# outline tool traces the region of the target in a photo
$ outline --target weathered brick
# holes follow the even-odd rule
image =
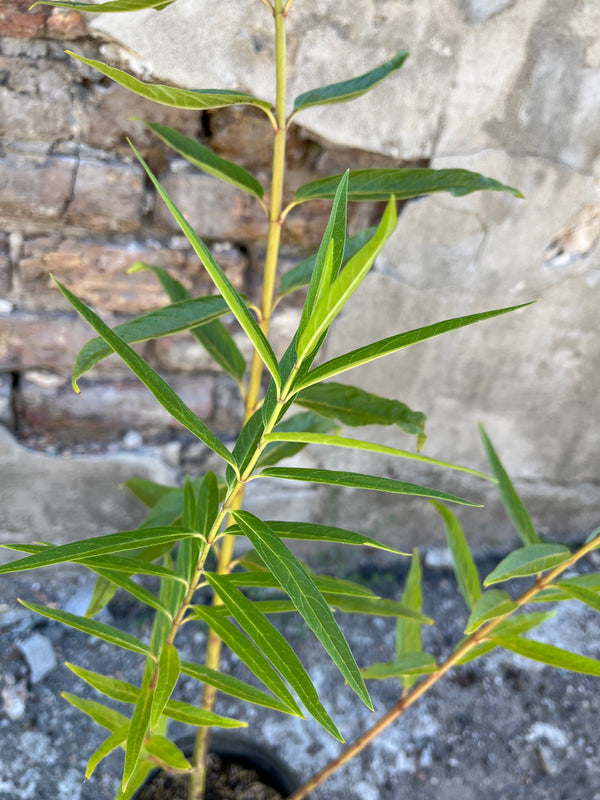
[[[66,156],[56,156],[38,157],[31,155],[8,153],[4,158],[0,158],[0,216],[13,220],[23,219],[28,220],[55,221],[59,219],[70,198],[72,182],[76,167],[76,159]]]
[[[8,245],[7,236],[0,234],[0,296],[9,292],[11,285],[11,272],[8,254]]]
[[[47,20],[50,15],[50,9],[43,6],[38,6],[30,12],[31,0],[3,0],[0,10],[0,36],[6,37],[11,36],[25,38],[34,37],[43,31]]]

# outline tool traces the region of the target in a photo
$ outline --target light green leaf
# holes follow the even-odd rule
[[[303,432],[324,433],[338,429],[336,423],[326,419],[318,414],[309,411],[293,415],[285,419],[275,428],[273,433],[264,436],[264,441],[268,442],[257,464],[257,468],[272,466],[284,459],[291,457],[299,452],[310,442],[303,439],[307,434],[309,438],[312,434]]]
[[[98,316],[57,280],[53,279],[62,293],[79,313],[111,347],[150,391],[166,411],[217,454],[230,463],[233,461],[231,454],[205,423],[190,410],[164,379],[157,374],[133,349],[119,338]],[[79,391],[75,383],[74,390]]]
[[[138,764],[126,787],[121,786],[116,796],[116,800],[131,800],[144,782],[150,773],[156,766],[152,760],[145,759],[138,762]]]
[[[163,648],[160,657],[158,668],[158,677],[153,694],[150,722],[150,728],[154,730],[157,725],[165,707],[174,689],[180,674],[180,662],[178,653],[176,648],[172,645],[167,644]]]
[[[174,700],[169,700],[165,708],[164,713],[171,719],[187,724],[199,727],[210,727],[232,728],[247,727],[247,723],[231,718],[222,716],[206,710],[198,708],[188,703]]]
[[[547,644],[517,636],[513,637],[494,636],[493,640],[495,644],[527,658],[555,667],[590,675],[600,676],[600,661],[564,650],[553,645]]]
[[[143,123],[151,130],[166,144],[198,168],[215,177],[251,194],[260,200],[264,197],[264,187],[254,176],[242,167],[218,156],[211,150],[197,141],[161,124]]]
[[[153,693],[147,684],[141,690],[131,720],[127,739],[125,759],[122,780],[122,789],[126,788],[129,781],[142,759],[142,748],[149,728]]]
[[[205,90],[190,90],[170,87],[165,85],[144,83],[127,73],[98,61],[84,57],[67,50],[67,54],[95,69],[115,82],[136,94],[157,103],[178,108],[201,110],[218,108],[234,105],[252,105],[270,113],[271,104],[250,95],[234,91],[209,89]]]
[[[80,2],[63,0],[38,0],[32,7],[42,5],[72,9],[83,12],[106,13],[133,12],[146,9],[162,10],[176,0],[108,0],[108,2],[98,3]]]
[[[347,613],[357,613],[378,616],[385,616],[402,617],[423,624],[434,624],[432,619],[399,602],[383,598],[371,598],[351,596],[324,592],[324,596],[329,605]]]
[[[562,581],[558,581],[552,584],[547,588],[538,593],[532,598],[531,602],[557,602],[572,599],[569,593],[561,588]],[[600,573],[593,573],[574,577],[568,579],[570,583],[578,587],[595,593],[600,592]]]
[[[510,613],[518,608],[518,604],[503,590],[492,589],[482,593],[473,606],[465,631],[466,634],[471,634],[487,621]]]
[[[525,545],[536,545],[541,541],[526,509],[515,489],[482,425],[480,425],[480,435],[491,472],[497,483],[498,494],[507,513],[520,538]]]
[[[499,622],[494,629],[494,636],[519,636],[524,633],[528,632],[556,615],[556,611],[548,611],[546,612],[537,612],[514,614]],[[465,664],[482,656],[490,652],[496,648],[496,644],[493,641],[487,640],[486,641],[473,647],[466,655],[456,663],[461,665]],[[455,651],[462,647],[469,637],[465,637],[459,641],[455,648]]]
[[[482,321],[487,320],[526,307],[532,303],[526,303],[519,305],[450,319],[392,336],[354,350],[326,362],[310,371],[306,377],[302,378],[294,388],[295,391],[300,391],[349,370],[442,334]]]
[[[456,197],[461,197],[476,191],[505,191],[520,199],[524,196],[516,189],[505,185],[493,179],[462,169],[400,168],[402,169],[371,169],[350,172],[348,192],[348,200],[353,201],[375,200],[384,201],[391,195],[400,200],[442,192],[447,192]],[[296,204],[314,199],[326,199],[334,196],[342,176],[338,175],[305,184],[296,191],[294,199]]]
[[[118,572],[127,575],[147,574],[173,581],[187,586],[187,581],[172,570],[158,565],[147,562],[144,558],[143,550],[136,559],[113,555],[105,555],[82,559],[80,563],[92,570],[109,572]],[[196,541],[196,537],[183,537],[182,542]],[[110,574],[107,579],[112,580]]]
[[[310,574],[317,587],[322,593],[326,592],[358,597],[375,598],[376,596],[371,590],[355,582],[334,577],[314,575],[311,570]],[[226,575],[220,576],[219,580],[241,587],[266,588],[281,589],[281,585],[274,575],[267,571],[250,572],[233,572]]]
[[[235,677],[207,667],[189,662],[181,662],[181,669],[183,673],[200,681],[205,684],[215,687],[218,691],[248,702],[296,716],[302,716],[299,712],[293,709],[273,695],[268,694],[257,688]],[[293,608],[292,603],[288,604]]]
[[[127,738],[129,725],[127,724],[113,732],[93,754],[88,761],[85,773],[85,779],[88,780],[93,773],[97,765],[108,755],[118,747],[122,745]]]
[[[114,570],[112,571],[104,570],[93,562],[88,561],[83,563],[97,573],[100,577],[110,581],[130,594],[144,604],[159,611],[169,614],[168,610],[154,594],[136,582]],[[86,613],[86,617],[92,616]]]
[[[253,604],[230,582],[215,574],[206,573],[207,580],[243,630],[254,642],[271,662],[298,695],[308,711],[329,733],[340,741],[344,741],[320,700],[311,680],[291,646],[283,636]]]
[[[150,648],[131,635],[112,626],[90,619],[72,614],[68,612],[40,605],[19,600],[23,606],[50,619],[54,620],[115,645],[143,655],[151,655]]]
[[[317,259],[317,254],[309,257],[289,270],[282,276],[279,289],[279,296],[283,297],[309,284]],[[372,237],[376,230],[375,225],[350,238],[346,242],[342,264],[342,269],[354,254],[361,249]]]
[[[294,402],[325,417],[333,418],[346,425],[356,427],[368,425],[395,425],[405,432],[424,437],[425,414],[418,412],[414,412],[402,402],[382,397],[353,386],[332,382],[312,386],[302,391],[295,397]]]
[[[280,388],[280,379],[277,361],[269,343],[252,315],[248,309],[244,300],[235,289],[208,249],[195,232],[161,185],[137,150],[131,145],[133,150],[147,174],[204,266],[211,278],[263,361],[273,378],[277,387]]]
[[[110,698],[118,701],[133,704],[137,702],[139,696],[140,690],[132,684],[94,672],[67,662],[66,665],[72,672],[98,691]]]
[[[370,709],[372,707],[369,696],[351,651],[329,607],[303,564],[291,552],[266,524],[247,511],[234,511],[233,515],[238,525],[279,582],[309,626],[313,631],[350,686]]]
[[[409,54],[406,50],[401,50],[398,54],[388,61],[374,69],[360,76],[303,93],[294,100],[294,111],[296,112],[312,106],[350,101],[359,97],[375,87],[390,74],[397,70],[403,65]]]
[[[596,539],[598,539],[597,544],[597,546],[600,546],[600,527],[597,527],[586,539],[584,544],[588,544]]]
[[[361,671],[365,679],[384,679],[392,677],[398,677],[403,678],[407,676],[412,676],[416,677],[421,674],[434,673],[437,669],[437,663],[432,655],[422,652],[417,652],[413,653],[406,653],[387,663],[376,663],[362,669]]]
[[[67,692],[61,692],[61,696],[72,705],[82,711],[95,721],[96,723],[114,733],[124,727],[129,729],[129,719],[122,714],[98,702],[77,696]]]
[[[423,652],[420,623],[403,617],[398,617],[396,623],[396,637],[395,658],[399,659],[411,653],[417,654]],[[418,549],[414,550],[401,599],[402,604],[419,614],[422,609],[422,573]],[[417,676],[403,674],[401,678],[402,685],[405,690],[411,687],[417,681]]]
[[[600,596],[598,593],[582,587],[572,580],[561,580],[558,585],[562,591],[566,592],[567,594],[592,608],[600,613]]]
[[[263,470],[258,477],[278,478],[288,480],[294,480],[325,484],[414,496],[426,497],[476,507],[481,507],[480,505],[459,497],[437,490],[402,481],[358,473],[304,468],[273,467]]]
[[[479,574],[465,536],[458,520],[446,507],[432,500],[433,505],[442,517],[445,525],[446,536],[452,559],[457,583],[469,610],[473,610],[474,606],[481,596],[481,588]]]
[[[397,221],[395,202],[393,198],[388,202],[380,224],[372,238],[350,259],[344,268],[329,287],[324,287],[324,291],[318,299],[306,326],[297,339],[296,348],[300,363],[316,349],[319,340],[363,281],[381,250],[394,229]]]
[[[98,576],[95,582],[93,592],[85,616],[90,618],[96,616],[101,610],[105,608],[115,595],[118,588],[114,582],[107,578]]]
[[[571,553],[568,547],[556,544],[533,544],[516,550],[509,554],[484,580],[484,586],[517,577],[522,577],[536,574],[555,567],[571,558]]]
[[[145,750],[151,755],[158,759],[161,763],[175,770],[190,770],[191,766],[182,752],[177,746],[162,735],[154,734],[147,739],[145,743]]]
[[[229,312],[229,308],[223,298],[218,296],[209,296],[194,299],[184,300],[147,313],[137,318],[116,326],[113,331],[124,342],[128,344],[137,343],[168,336],[206,324]],[[113,353],[114,349],[101,338],[94,338],[86,343],[77,355],[72,374],[72,380],[75,386],[82,376],[99,362]]]

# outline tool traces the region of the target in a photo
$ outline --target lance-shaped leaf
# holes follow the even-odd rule
[[[137,766],[129,780],[127,787],[121,786],[115,800],[132,800],[137,791],[142,785],[148,776],[150,772],[156,768],[155,762],[148,758],[140,759]]]
[[[203,442],[214,452],[232,464],[233,458],[225,446],[199,417],[192,412],[165,380],[161,377],[127,344],[89,308],[64,286],[54,279],[59,289],[80,314],[111,347],[150,391],[165,410],[176,420]],[[77,386],[73,386],[78,392]]]
[[[107,606],[114,596],[118,588],[114,582],[107,578],[98,576],[95,582],[91,598],[86,611],[85,616],[90,618],[95,616]]]
[[[487,621],[510,613],[518,608],[518,604],[504,591],[495,589],[491,589],[481,594],[474,604],[465,630],[465,634],[471,634]]]
[[[66,665],[72,672],[102,694],[120,702],[135,704],[139,698],[140,689],[132,684],[121,680],[100,674],[72,664],[67,662]]]
[[[421,652],[416,652],[412,653],[405,653],[395,658],[394,661],[385,663],[376,663],[362,669],[361,671],[365,679],[385,679],[393,677],[397,677],[402,678],[404,684],[404,678],[412,677],[414,682],[419,675],[431,673],[437,671],[437,664],[434,657],[427,653]]]
[[[117,748],[123,744],[127,738],[129,725],[125,725],[112,733],[92,755],[88,761],[85,773],[85,779],[88,780],[93,773],[96,767],[103,759]]]
[[[180,674],[180,662],[178,653],[176,648],[172,645],[167,644],[163,647],[160,658],[158,668],[158,676],[154,690],[152,701],[152,705],[150,721],[150,728],[155,729],[166,705],[174,689]]]
[[[350,101],[359,97],[375,87],[389,75],[400,68],[404,63],[409,55],[406,50],[401,50],[396,56],[379,66],[360,76],[303,93],[294,100],[294,112],[316,105],[330,104]]]
[[[349,176],[348,201],[386,201],[392,194],[399,200],[442,192],[447,192],[456,197],[461,197],[476,191],[505,191],[519,198],[523,197],[520,191],[477,173],[462,169],[399,168],[401,169],[375,169],[352,171]],[[342,176],[338,175],[305,184],[295,192],[294,202],[298,203],[314,199],[326,199],[334,196]]]
[[[115,570],[105,570],[98,566],[96,562],[84,562],[84,564],[97,573],[100,577],[112,582],[117,586],[130,594],[144,604],[170,616],[169,611],[159,599],[151,592],[126,576]],[[93,615],[85,613],[88,617]]]
[[[563,581],[558,581],[545,589],[538,593],[532,598],[531,602],[557,602],[572,599],[572,595],[562,588]],[[590,592],[596,593],[600,592],[600,573],[593,573],[574,577],[567,579],[570,584]]]
[[[162,10],[176,0],[108,0],[108,2],[98,3],[81,2],[62,0],[38,0],[32,7],[39,5],[66,8],[83,12],[102,13],[120,13],[133,12],[147,9]]]
[[[129,344],[141,342],[164,337],[208,323],[229,312],[229,308],[223,298],[218,296],[210,296],[193,299],[184,300],[151,312],[117,326],[113,330],[121,340]],[[87,342],[77,355],[73,369],[72,380],[75,386],[82,375],[91,369],[100,361],[113,353],[114,349],[101,338],[96,338]]]
[[[154,734],[147,738],[144,745],[146,751],[161,763],[174,770],[182,771],[191,770],[190,764],[180,749],[172,742],[162,735]]]
[[[519,636],[532,630],[540,625],[547,620],[552,618],[556,615],[556,611],[548,611],[544,612],[536,612],[516,614],[499,621],[497,625],[494,629],[494,636],[509,636],[507,637]],[[458,661],[457,664],[464,664],[476,659],[486,654],[495,649],[497,645],[492,640],[487,640],[469,650],[469,652]],[[455,651],[464,645],[468,638],[468,636],[459,641],[455,648]]]
[[[330,606],[346,613],[356,613],[374,616],[381,616],[400,617],[423,624],[434,624],[432,619],[416,611],[402,603],[384,598],[372,598],[351,596],[324,592],[324,596]]]
[[[246,367],[246,363],[244,358],[229,332],[220,320],[216,319],[191,329],[191,334],[213,359],[219,365],[239,383],[243,380]],[[187,299],[192,299],[187,289],[178,281],[171,277],[166,270],[137,261],[127,272],[132,273],[148,269],[154,272],[173,304]]]
[[[557,544],[534,544],[516,550],[509,554],[484,580],[484,586],[486,586],[513,578],[534,575],[559,565],[571,559],[571,553],[568,547]]]
[[[478,322],[486,320],[526,307],[532,303],[525,303],[520,305],[446,320],[383,339],[349,352],[326,362],[312,370],[294,386],[294,391],[301,391],[307,387],[331,378],[344,372],[437,336]]]
[[[141,690],[132,715],[126,745],[125,761],[122,779],[122,788],[125,789],[141,759],[144,740],[149,729],[152,706],[153,693],[149,685],[145,684]]]
[[[517,636],[509,637],[493,635],[493,640],[495,644],[527,658],[555,667],[590,675],[600,676],[600,661],[571,652],[555,646]]]
[[[381,250],[396,226],[397,218],[395,202],[393,198],[388,202],[380,224],[372,238],[353,256],[330,286],[324,290],[314,306],[311,316],[301,334],[297,337],[296,349],[300,362],[314,351],[322,335],[326,333],[329,327],[346,303],[358,288],[368,273]]]
[[[587,544],[597,539],[596,546],[600,547],[600,527],[598,527],[586,538],[585,543],[586,544]]]
[[[234,511],[233,516],[244,534],[275,576],[309,626],[313,631],[350,686],[367,706],[372,709],[371,701],[351,651],[327,603],[317,588],[306,568],[268,527],[263,521],[246,511]]]
[[[219,179],[251,194],[260,200],[264,197],[264,187],[254,176],[242,167],[217,155],[211,150],[197,141],[178,132],[169,127],[156,123],[143,123],[151,130],[168,146],[191,163],[205,172]]]
[[[165,707],[165,715],[171,719],[187,724],[197,726],[212,726],[226,728],[231,728],[248,727],[246,722],[223,716],[197,707],[188,703],[174,700],[170,700]]]
[[[481,505],[459,497],[434,489],[403,481],[359,473],[305,468],[273,467],[262,471],[257,477],[266,477],[301,481],[377,491],[436,499],[476,507],[481,507]]]
[[[150,656],[151,652],[149,647],[133,636],[110,625],[91,619],[78,616],[69,612],[19,600],[21,604],[27,608],[48,618],[61,623],[112,644],[140,654]]]
[[[480,424],[480,433],[484,449],[492,475],[496,479],[498,492],[503,505],[517,533],[525,545],[532,545],[540,543],[540,539],[525,507],[517,493],[496,452],[484,428]]]
[[[559,585],[562,591],[564,591],[574,599],[576,599],[597,611],[600,612],[600,595],[598,593],[582,587],[575,582],[569,579],[560,581]]]
[[[472,610],[481,595],[481,588],[479,574],[465,536],[457,519],[446,507],[432,500],[432,505],[436,508],[444,521],[447,540],[458,585],[469,610]]]
[[[398,616],[396,624],[396,636],[395,657],[397,661],[410,654],[424,654],[422,645],[421,626],[419,622]],[[407,607],[416,612],[420,613],[422,609],[422,570],[418,551],[415,547],[401,598],[401,602]],[[417,681],[417,676],[412,674],[403,674],[400,679],[405,690],[411,687]]]
[[[317,259],[317,253],[304,260],[289,270],[282,276],[279,289],[279,296],[283,297],[309,284]],[[346,242],[342,264],[342,268],[359,249],[372,237],[376,230],[375,225],[350,238]]]
[[[122,714],[98,702],[77,696],[67,692],[61,692],[61,696],[72,705],[82,711],[98,724],[112,732],[122,729],[124,726],[128,731],[129,725],[129,719]]]
[[[332,382],[312,386],[299,393],[294,400],[296,404],[314,411],[322,416],[336,419],[343,424],[356,427],[368,425],[395,425],[405,432],[424,438],[425,414],[412,410],[402,402],[382,397],[353,386]]]
[[[231,283],[206,246],[198,236],[166,192],[136,149],[131,145],[134,152],[163,200],[210,276],[214,283],[255,348],[273,378],[277,387],[280,388],[280,378],[277,361],[269,343],[248,308],[244,300]]]
[[[254,605],[230,582],[215,574],[206,573],[207,580],[243,630],[255,643],[294,690],[313,718],[338,740],[342,741],[342,737],[320,700],[312,681],[291,646],[283,636]]]
[[[309,571],[319,591],[323,593],[332,593],[357,597],[363,597],[371,599],[379,599],[371,590],[353,581],[328,576],[316,575]],[[281,585],[274,575],[266,570],[264,571],[235,572],[222,576],[219,580],[241,587],[252,587],[281,589]]]
[[[218,108],[235,105],[252,105],[270,113],[271,104],[250,95],[234,91],[213,89],[201,90],[191,90],[171,87],[165,85],[145,83],[123,71],[109,66],[99,61],[86,58],[67,50],[66,53],[81,62],[97,70],[102,74],[136,94],[157,103],[173,107],[194,110],[201,110]]]
[[[207,667],[189,662],[181,662],[181,669],[183,673],[217,689],[218,691],[248,702],[296,716],[301,716],[297,711],[291,708],[276,697],[265,692],[235,677]]]
[[[325,434],[339,427],[333,422],[324,418],[320,415],[312,412],[303,412],[284,419],[276,428],[273,433],[265,436],[264,440],[268,442],[257,464],[257,468],[272,466],[284,459],[289,458],[301,451],[311,440],[311,435]],[[304,436],[309,436],[306,441]]]
[[[242,474],[255,454],[264,430],[264,425],[262,417],[262,413],[259,408],[245,423],[237,439],[232,451],[234,457],[238,466],[239,473]],[[234,471],[228,468],[227,475],[227,479],[230,486],[235,477]]]

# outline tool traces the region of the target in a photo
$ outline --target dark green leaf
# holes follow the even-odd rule
[[[385,616],[402,617],[423,624],[434,624],[432,619],[399,602],[383,598],[358,597],[324,592],[324,596],[330,606],[347,613],[356,613],[377,616]]]
[[[85,616],[90,618],[96,616],[101,610],[105,608],[114,596],[118,588],[114,582],[99,575],[95,582],[93,592]]]
[[[123,484],[132,492],[133,495],[145,505],[150,508],[154,508],[161,498],[170,492],[175,487],[159,484],[146,478],[132,478]]]
[[[399,616],[396,622],[396,637],[395,658],[399,659],[411,653],[417,654],[423,652],[421,632],[421,623]],[[402,604],[415,612],[420,613],[422,609],[422,572],[418,550],[415,547],[401,599]],[[401,678],[402,685],[405,690],[410,688],[417,681],[417,676],[404,674]]]
[[[298,111],[312,106],[350,101],[359,97],[375,87],[390,74],[399,69],[404,63],[408,56],[407,50],[401,50],[398,54],[388,61],[374,69],[360,76],[303,93],[294,100],[294,111]]]
[[[510,613],[518,608],[518,604],[504,591],[495,589],[491,589],[481,594],[473,606],[465,631],[466,634],[471,634],[487,621]]]
[[[441,515],[445,525],[446,536],[452,559],[458,585],[469,610],[473,610],[474,606],[481,596],[481,588],[479,574],[465,536],[457,519],[446,507],[432,500],[433,505]]]
[[[518,636],[512,637],[494,636],[493,640],[495,644],[527,658],[555,667],[590,675],[600,676],[600,661],[570,652],[552,645],[523,638]]]
[[[148,685],[144,685],[141,690],[132,715],[127,740],[122,782],[122,789],[126,788],[128,783],[143,757],[142,750],[145,738],[149,728],[153,693]]]
[[[484,580],[484,586],[513,578],[534,575],[549,569],[567,561],[571,558],[571,553],[568,547],[556,544],[533,544],[516,550],[509,554]]]
[[[158,677],[153,694],[150,724],[151,729],[155,729],[162,714],[167,702],[170,698],[180,674],[180,662],[177,650],[173,645],[166,644],[163,648],[160,657],[158,668]]]

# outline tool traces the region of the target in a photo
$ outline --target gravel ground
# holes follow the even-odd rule
[[[596,678],[548,669],[508,653],[497,652],[453,671],[350,764],[343,768],[311,796],[315,800],[552,800],[600,800],[600,759],[598,748],[600,697]],[[59,696],[62,690],[94,696],[63,664],[67,661],[120,678],[139,681],[142,664],[136,656],[30,613],[16,603],[16,597],[84,613],[92,584],[85,574],[63,568],[61,572],[41,571],[0,578],[0,798],[6,800],[112,800],[120,765],[119,753],[104,760],[88,782],[82,782],[87,759],[107,735]],[[398,699],[397,681],[370,683],[376,717],[360,706],[314,638],[290,617],[279,621],[311,675],[344,737],[351,741]],[[217,710],[249,721],[249,735],[272,746],[304,779],[338,753],[338,744],[314,724],[222,698]],[[435,617],[437,626],[424,629],[425,646],[439,658],[460,638],[467,614],[450,571],[439,566],[425,569],[425,612]],[[556,617],[539,629],[538,638],[595,657],[600,657],[597,614],[574,603],[562,603]],[[347,615],[340,620],[360,665],[391,659],[393,646],[393,622]],[[390,570],[357,555],[345,565],[349,576],[360,576],[382,595],[399,599],[405,575],[405,563]],[[126,595],[117,596],[103,613],[104,620],[143,637],[149,636],[151,617]],[[182,656],[190,660],[202,660],[205,637],[200,627],[182,643]],[[181,679],[176,691],[179,698],[197,702],[202,688],[196,681]],[[244,675],[242,666],[229,656],[227,665],[235,674]],[[481,573],[487,574],[502,554],[481,564]],[[189,733],[184,726],[174,724],[173,735]]]

